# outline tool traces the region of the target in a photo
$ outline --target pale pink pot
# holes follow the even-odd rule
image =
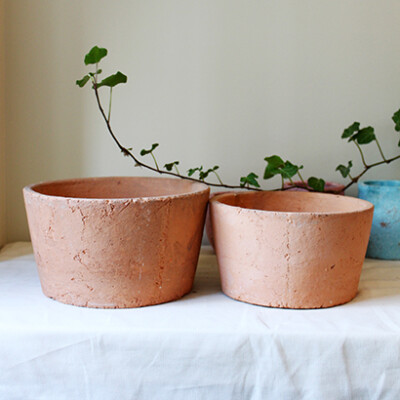
[[[38,184],[24,188],[24,196],[32,242],[43,292],[47,296],[65,303],[81,306],[107,308],[137,307],[167,302],[180,298],[191,290],[198,259],[209,191],[207,185],[176,179],[129,177],[110,177],[58,181]]]
[[[328,182],[330,181],[326,182],[325,181],[325,185],[324,192],[334,192],[334,194],[343,195],[344,195],[344,191],[345,185],[334,182]],[[294,181],[296,182],[292,182],[297,186],[295,187],[291,187],[294,185],[290,182],[285,182],[284,187],[289,189],[286,190],[293,191],[303,191],[307,192],[308,190],[305,184],[301,181]]]
[[[337,195],[290,191],[292,192],[253,192],[215,196],[210,203],[215,246],[221,278],[223,292],[234,299],[260,305],[287,308],[315,308],[328,307],[348,302],[356,296],[362,267],[365,256],[372,221],[373,207],[371,203],[354,198]]]

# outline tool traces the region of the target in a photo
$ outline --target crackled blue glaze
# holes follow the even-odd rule
[[[370,238],[367,251],[367,257],[382,259],[395,260],[400,259],[400,181],[394,180],[382,180],[378,181],[367,181],[358,183],[358,197],[373,203],[375,207]]]

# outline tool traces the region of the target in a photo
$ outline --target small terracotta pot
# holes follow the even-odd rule
[[[347,302],[356,296],[360,276],[369,237],[374,206],[369,202],[350,197],[328,194],[293,192],[253,192],[215,196],[211,201],[211,217],[214,230],[215,247],[220,271],[223,292],[234,299],[265,306],[289,308],[314,308],[329,307]]]
[[[344,191],[345,185],[334,182],[328,182],[330,181],[326,182],[325,181],[325,185],[324,192],[336,192],[333,194],[344,195]],[[307,192],[308,191],[306,187],[306,186],[309,186],[305,184],[301,181],[296,181],[292,183],[294,183],[295,187],[291,187],[293,186],[293,184],[289,182],[285,182],[284,187],[289,189],[286,190],[291,191],[303,191]]]
[[[210,212],[208,209],[206,217],[205,228],[207,237],[210,244],[214,250],[214,241],[212,225],[210,216]],[[325,183],[325,191],[329,192],[332,191],[337,192],[334,194],[345,195],[344,191],[345,185],[334,182],[329,182],[329,181]],[[304,183],[300,181],[295,181],[294,183],[297,187],[290,187],[293,186],[290,182],[286,182],[284,185],[285,188],[288,188],[287,191],[298,191],[309,192],[305,187]],[[232,193],[240,193],[240,191],[221,191],[219,192],[215,192],[210,194],[210,200],[217,195],[221,194]]]
[[[45,295],[61,302],[81,306],[107,308],[138,307],[166,302],[180,298],[191,290],[198,259],[209,191],[207,185],[175,179],[129,177],[111,177],[59,181],[37,184],[23,189],[30,232],[42,288]]]

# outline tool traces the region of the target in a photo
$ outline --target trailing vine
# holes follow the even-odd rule
[[[127,82],[127,76],[120,71],[99,81],[99,75],[103,72],[99,67],[99,63],[108,53],[107,49],[94,46],[84,58],[85,65],[95,65],[95,70],[86,74],[82,79],[76,81],[77,85],[82,88],[90,81],[94,92],[98,108],[105,122],[107,129],[113,140],[125,157],[131,158],[137,167],[142,167],[162,175],[167,175],[196,182],[202,182],[214,187],[233,189],[262,190],[259,183],[259,176],[253,171],[239,178],[239,184],[227,184],[223,182],[218,172],[220,166],[216,165],[211,168],[206,168],[202,166],[187,169],[187,175],[183,175],[178,169],[179,161],[166,162],[161,169],[156,157],[155,151],[160,144],[154,142],[149,149],[142,149],[139,153],[141,157],[151,156],[154,165],[145,162],[133,153],[133,148],[122,145],[113,130],[111,124],[112,95],[114,87]],[[370,126],[360,129],[360,122],[355,122],[343,131],[342,138],[354,143],[360,153],[363,169],[358,175],[353,176],[350,171],[354,163],[350,160],[346,166],[341,164],[335,169],[340,172],[343,177],[350,180],[345,189],[357,182],[371,168],[384,164],[388,164],[400,158],[400,154],[391,158],[386,158],[379,142],[374,132],[374,128]],[[322,178],[311,177],[305,180],[301,174],[302,165],[297,165],[276,155],[264,157],[266,164],[263,176],[265,180],[280,176],[281,180],[281,186],[278,190],[285,190],[295,187],[305,188],[310,191],[325,191],[325,182]],[[371,143],[373,141],[377,146],[382,160],[372,163],[367,163],[361,146]],[[109,100],[107,114],[101,102],[98,90],[103,87],[109,87]],[[395,123],[395,130],[400,132],[400,110],[393,114],[392,118]],[[210,176],[214,176],[217,182],[208,180]],[[300,184],[295,181],[294,177],[298,177]],[[400,140],[398,146],[400,147]]]

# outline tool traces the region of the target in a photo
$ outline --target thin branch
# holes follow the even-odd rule
[[[176,172],[160,170],[153,154],[151,153],[156,166],[155,168],[141,161],[127,148],[121,144],[115,135],[110,124],[111,106],[111,90],[110,93],[110,103],[107,117],[103,108],[99,95],[97,83],[97,72],[92,80],[92,82],[98,107],[107,127],[107,129],[112,138],[120,150],[124,155],[130,157],[135,162],[135,166],[142,167],[160,174],[175,177],[194,182],[203,182],[212,187],[223,187],[223,188],[239,190],[241,189],[257,191],[263,191],[263,189],[254,187],[250,187],[249,183],[243,186],[239,185],[232,185],[224,184],[217,173],[213,171],[217,178],[219,183],[206,182],[206,181],[178,174],[180,173],[175,165]],[[364,169],[359,175],[352,177],[349,173],[350,182],[343,188],[346,190],[355,183],[369,170],[374,167],[384,164],[388,164],[396,160],[400,159],[400,154],[387,160],[384,156],[383,152],[378,141],[376,140],[377,145],[383,159],[384,160],[369,164],[366,163],[363,152],[358,143],[354,141],[360,153]],[[292,184],[288,187],[284,187],[284,179],[281,175],[282,183],[281,188],[276,190],[289,190],[295,187],[306,189],[311,192],[315,192],[316,191],[308,187],[298,170],[298,174],[302,182],[306,186],[297,185],[293,183],[292,179],[288,178]],[[338,191],[333,190],[332,191],[328,191],[325,193],[338,193]]]
[[[107,127],[107,129],[112,138],[120,150],[123,154],[129,157],[134,161],[136,165],[161,174],[180,178],[186,180],[196,182],[200,182],[200,180],[168,171],[159,170],[152,166],[144,163],[137,158],[132,152],[121,144],[115,135],[109,122],[106,115],[100,100],[98,89],[96,82],[94,82],[93,87],[98,107]],[[205,182],[207,185],[215,187],[222,187],[230,189],[243,189],[243,187],[238,185],[218,184],[209,182]],[[256,188],[252,188],[246,187],[247,190],[262,191],[262,189]]]
[[[400,159],[400,155],[397,155],[397,156],[377,162],[372,164],[366,165],[364,170],[358,175],[355,177],[351,178],[351,182],[345,186],[344,190],[348,189],[351,186],[355,183],[370,169],[377,166],[385,164],[388,164],[396,160]]]

